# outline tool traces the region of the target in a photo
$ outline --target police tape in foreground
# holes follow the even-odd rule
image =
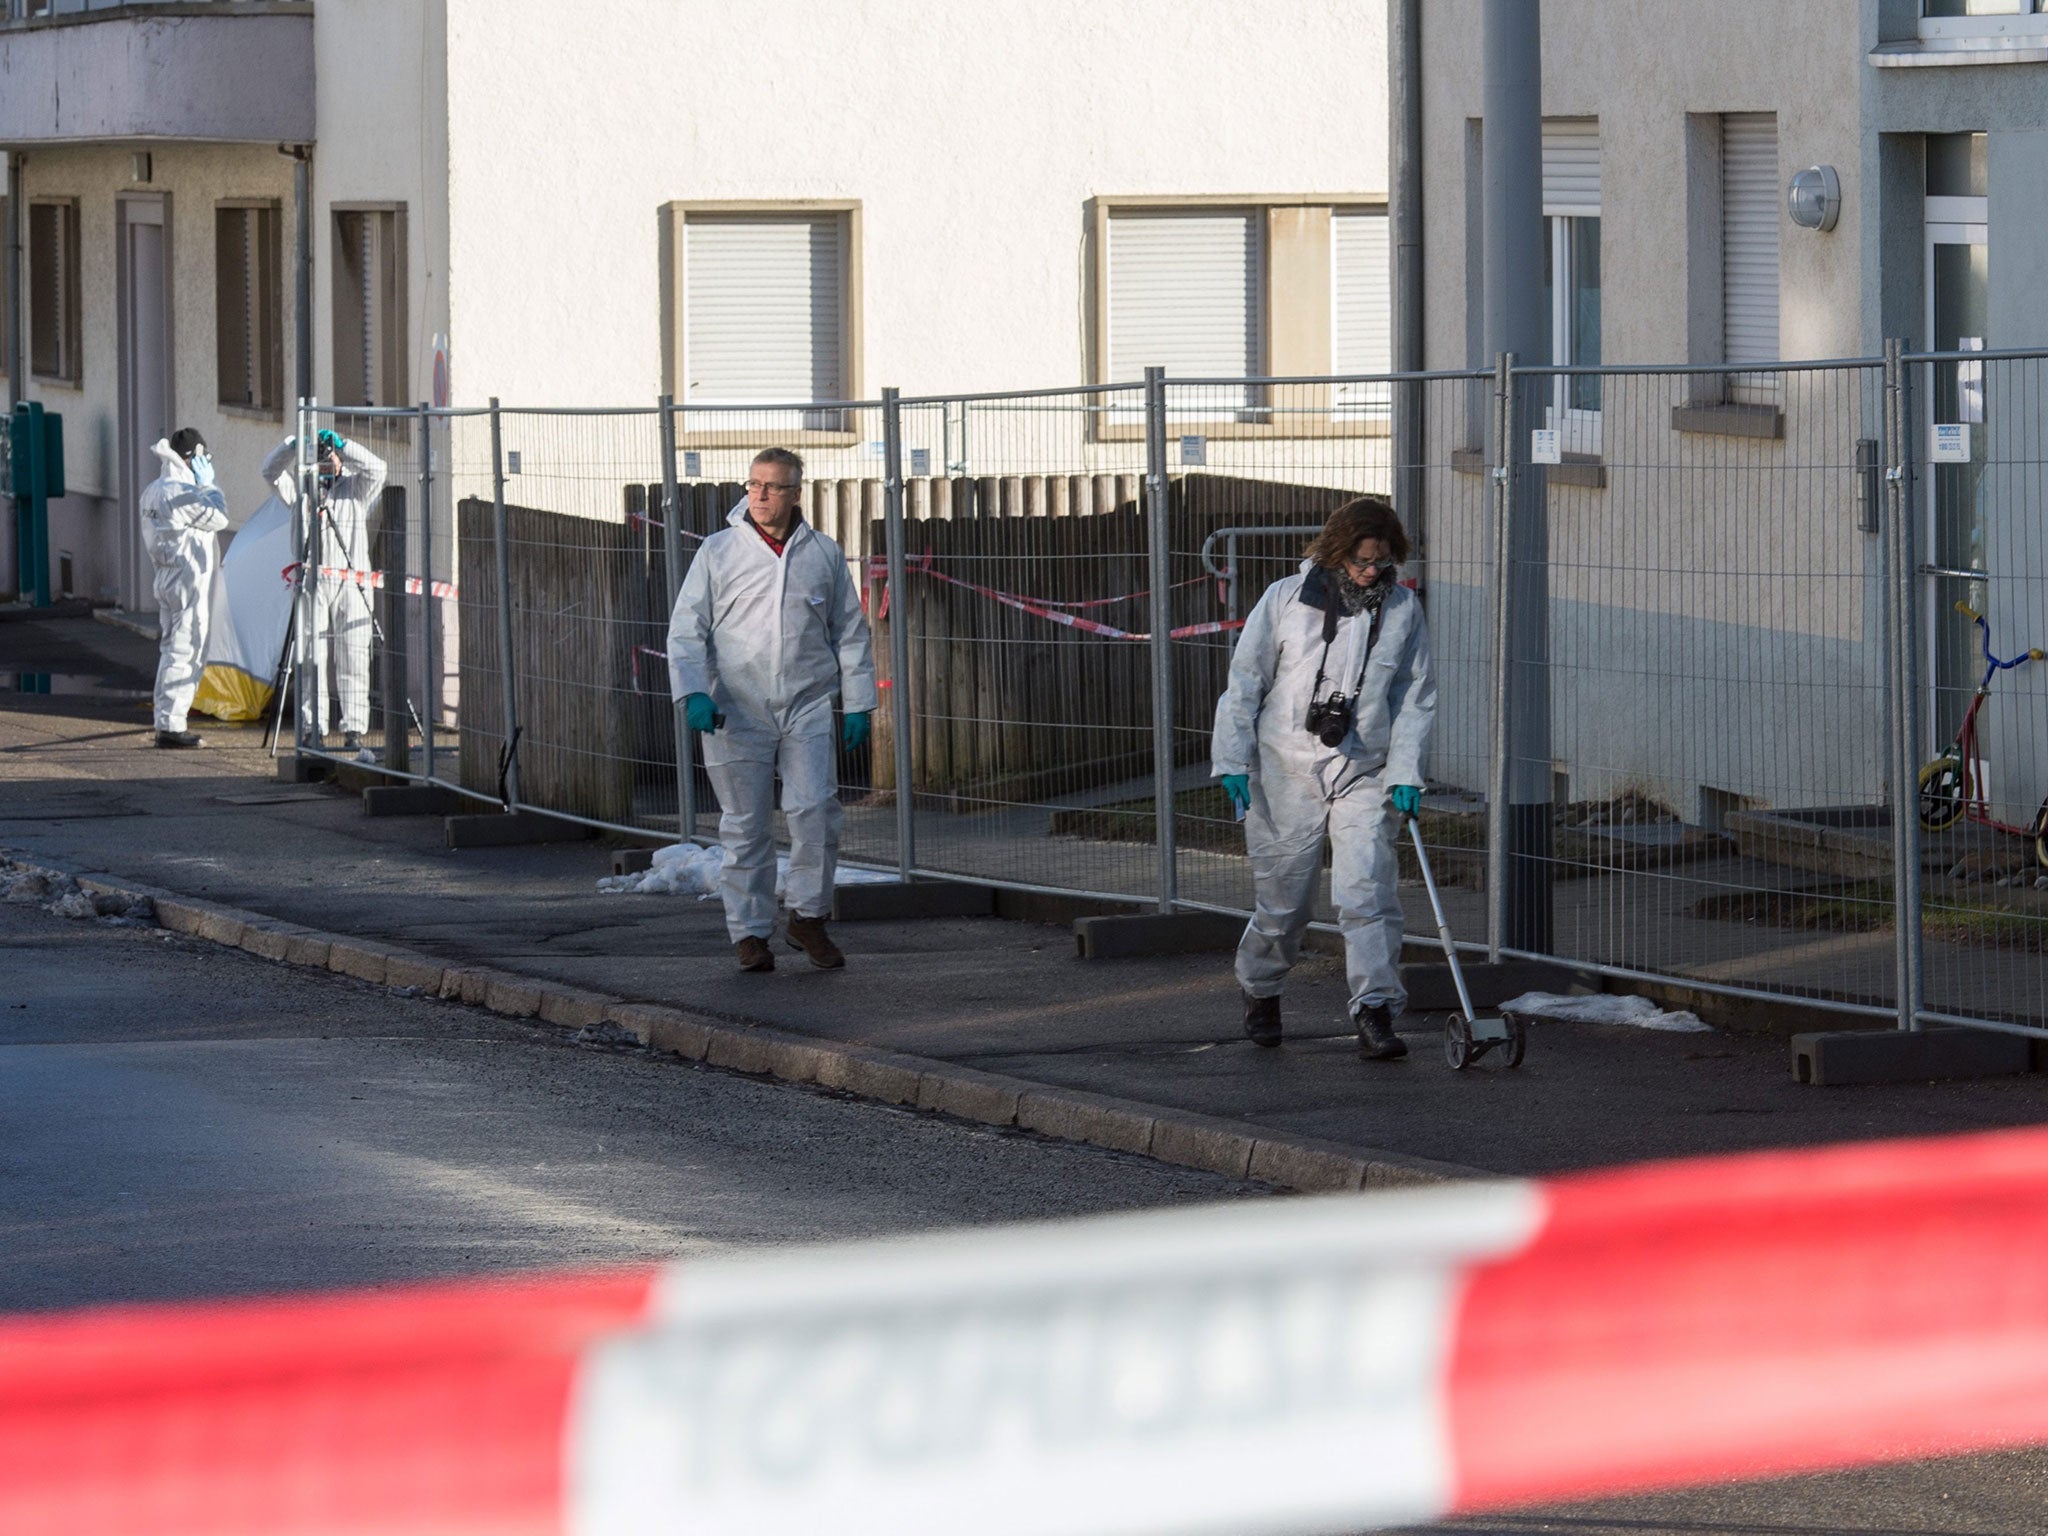
[[[318,579],[340,582],[352,582],[359,587],[381,590],[388,585],[409,595],[427,594],[440,599],[459,600],[459,590],[456,584],[444,581],[430,581],[417,577],[390,578],[382,571],[344,567],[318,567],[316,573]],[[296,562],[282,568],[281,577],[288,584],[296,585],[304,566]]]
[[[1128,1533],[1309,1531],[1408,1522],[1515,1505],[2048,1441],[2048,1133],[2034,1131],[1649,1166],[1552,1180],[1452,1186],[1371,1197],[1258,1202],[693,1262],[647,1273],[424,1287],[363,1297],[121,1310],[0,1323],[0,1529],[8,1532],[411,1533]]]

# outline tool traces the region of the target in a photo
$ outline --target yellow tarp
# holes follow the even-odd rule
[[[191,707],[192,711],[225,722],[252,721],[262,718],[274,692],[269,684],[236,667],[217,663],[205,667]]]

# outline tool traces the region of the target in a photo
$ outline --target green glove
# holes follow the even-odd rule
[[[871,717],[869,712],[848,712],[844,718],[842,730],[842,749],[852,750],[867,744],[871,735]]]
[[[1396,814],[1404,819],[1418,817],[1422,790],[1418,785],[1394,785],[1390,791],[1390,802]]]
[[[1241,810],[1249,810],[1251,799],[1248,775],[1236,774],[1221,775],[1220,782],[1231,802]]]
[[[690,729],[703,733],[714,732],[717,727],[714,702],[709,695],[700,692],[687,695],[684,702],[685,706],[686,721]]]
[[[341,435],[330,429],[324,429],[319,432],[317,442],[321,454],[331,452],[339,456],[346,445]]]

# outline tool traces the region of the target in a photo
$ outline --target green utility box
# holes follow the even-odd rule
[[[51,599],[48,517],[48,500],[66,495],[62,423],[61,414],[47,411],[39,402],[23,402],[15,405],[9,425],[9,487],[15,499],[17,518],[17,563],[21,596],[39,607],[49,606]]]

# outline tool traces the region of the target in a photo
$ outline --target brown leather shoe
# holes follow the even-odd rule
[[[792,914],[786,927],[790,947],[804,950],[814,967],[825,969],[842,968],[846,958],[826,932],[826,921],[822,918],[810,918]]]
[[[768,972],[775,968],[773,952],[765,939],[751,935],[739,941],[736,947],[738,963],[741,970],[749,972]]]

